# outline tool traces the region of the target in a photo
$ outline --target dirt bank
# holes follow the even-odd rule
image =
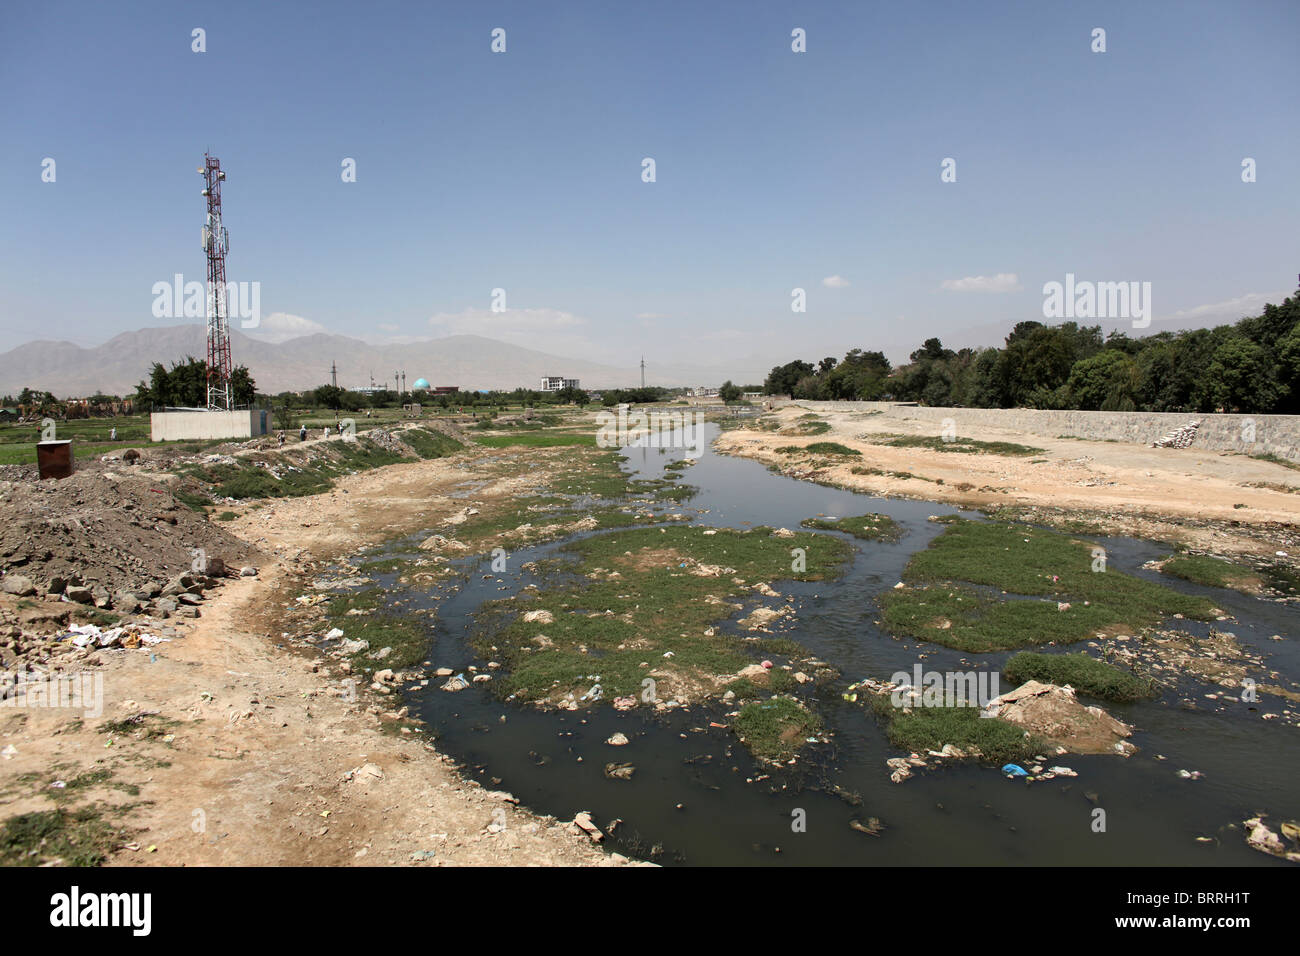
[[[938,429],[929,423],[864,412],[824,412],[808,419],[808,410],[796,405],[783,408],[754,427],[725,431],[716,444],[721,452],[758,459],[792,476],[869,493],[943,501],[981,509],[1006,509],[1029,521],[1091,525],[1096,532],[1170,541],[1218,553],[1270,556],[1284,550],[1294,563],[1300,539],[1300,472],[1264,460],[1206,450],[1153,448],[1128,443],[1051,439],[1007,429],[987,427],[963,429],[957,438],[1021,444],[1031,450],[1020,454],[944,451],[932,447],[884,445],[898,435],[940,440]],[[776,451],[832,441],[860,452],[859,456]]]
[[[284,613],[319,565],[378,541],[435,524],[464,505],[450,495],[471,479],[488,482],[474,491],[476,503],[507,502],[520,481],[536,479],[515,453],[474,454],[401,464],[340,478],[333,491],[318,496],[239,506],[222,528],[265,556],[257,577],[232,578],[204,595],[201,618],[168,620],[173,638],[151,646],[78,652],[76,669],[102,675],[102,712],[28,706],[0,709],[0,753],[4,757],[0,817],[90,807],[97,820],[77,834],[83,846],[97,842],[109,865],[368,865],[379,864],[612,865],[623,858],[603,853],[571,825],[515,807],[512,798],[464,777],[412,728],[393,717],[363,690],[351,701],[339,674],[282,641]],[[0,595],[12,617],[20,598]]]

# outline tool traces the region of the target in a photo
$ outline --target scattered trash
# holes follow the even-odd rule
[[[1197,780],[1202,778],[1203,773],[1199,771],[1190,771],[1183,769],[1177,770],[1177,776],[1183,779]]]
[[[1016,764],[1008,763],[1001,768],[1001,772],[1009,777],[1022,777],[1029,776],[1028,771]]]

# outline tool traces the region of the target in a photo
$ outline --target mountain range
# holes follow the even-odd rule
[[[543,375],[579,379],[584,389],[639,386],[640,368],[621,368],[559,356],[475,335],[465,334],[398,344],[375,344],[338,334],[317,333],[274,343],[256,340],[232,328],[232,362],[247,366],[260,392],[271,394],[313,388],[331,382],[331,367],[337,365],[338,385],[350,389],[373,384],[393,386],[395,372],[405,371],[408,390],[421,377],[434,386],[455,384],[463,390],[537,388]],[[32,341],[0,354],[0,394],[16,395],[25,387],[49,391],[59,398],[82,397],[98,393],[130,395],[155,362],[166,364],[206,356],[206,333],[203,324],[193,323],[121,333],[101,345],[86,348],[67,341]],[[716,369],[686,365],[647,368],[646,384],[667,386],[718,385]],[[758,367],[733,372],[737,384],[761,383],[770,369]]]

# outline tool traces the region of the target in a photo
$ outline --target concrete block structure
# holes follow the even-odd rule
[[[241,440],[268,434],[270,429],[270,411],[266,409],[245,409],[232,411],[212,410],[180,410],[151,413],[151,441],[200,440],[223,439]]]

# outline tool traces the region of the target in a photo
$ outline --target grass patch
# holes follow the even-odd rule
[[[755,756],[772,760],[788,759],[802,747],[809,736],[820,731],[822,723],[819,717],[805,708],[800,702],[790,697],[778,696],[765,700],[748,702],[742,706],[734,722],[735,731]]]
[[[1232,589],[1251,594],[1258,593],[1264,583],[1263,576],[1252,569],[1224,559],[1204,555],[1176,554],[1165,560],[1160,567],[1163,573],[1202,585]]]
[[[884,514],[871,513],[866,515],[838,518],[809,518],[801,522],[802,527],[813,529],[838,531],[848,533],[859,539],[882,541],[895,541],[902,537],[902,529],[895,520]]]
[[[659,698],[711,696],[722,692],[715,677],[732,674],[753,661],[754,643],[723,633],[704,633],[736,612],[728,601],[750,593],[732,578],[750,582],[780,579],[821,580],[839,573],[852,550],[846,541],[808,533],[777,539],[767,527],[743,531],[677,526],[620,530],[571,542],[563,549],[579,559],[569,571],[583,576],[580,584],[568,584],[544,591],[526,605],[513,598],[492,604],[487,610],[503,616],[518,614],[512,622],[479,635],[485,654],[494,645],[504,657],[509,673],[497,683],[502,692],[550,704],[572,693],[579,697],[599,682],[604,699],[641,693],[643,678],[655,679]],[[520,609],[550,611],[553,621],[524,623]],[[806,549],[807,571],[791,572],[791,549]]]
[[[387,668],[398,670],[413,667],[427,659],[432,639],[431,628],[424,620],[384,610],[384,591],[378,587],[333,596],[326,608],[326,617],[330,626],[343,630],[345,640],[362,640],[368,642],[368,648],[349,656],[354,669],[368,674]],[[368,656],[385,647],[391,648],[390,653],[377,661]],[[352,609],[367,612],[359,615],[348,614]]]
[[[931,750],[941,750],[946,743],[968,752],[977,747],[983,759],[995,762],[1022,761],[1044,751],[1046,743],[1012,724],[998,718],[981,718],[979,707],[918,707],[907,710],[893,706],[890,695],[869,695],[868,704],[877,717],[885,721],[889,742],[897,748],[923,755]]]
[[[938,436],[896,435],[882,434],[874,437],[865,435],[866,440],[893,447],[916,447],[942,452],[974,454],[979,453],[1025,457],[1044,453],[1045,449],[1009,442],[990,442],[958,437],[948,440]]]
[[[779,434],[795,436],[813,436],[825,434],[831,431],[830,423],[819,420],[812,420],[808,421],[800,421],[779,430]]]
[[[888,630],[971,652],[1013,649],[1050,642],[1072,643],[1113,627],[1134,630],[1155,625],[1177,612],[1189,618],[1212,619],[1214,610],[1211,602],[1115,571],[1092,572],[1091,544],[1056,532],[1027,526],[964,520],[953,521],[925,550],[913,556],[902,576],[912,586],[888,591],[878,598]],[[1007,598],[986,589],[998,589],[1023,599]]]
[[[792,455],[797,454],[816,454],[825,455],[858,456],[862,454],[857,450],[836,442],[815,442],[805,446],[783,446],[773,449],[776,453]]]
[[[1158,695],[1154,681],[1137,677],[1131,673],[1083,653],[1051,654],[1021,652],[1012,656],[1002,668],[1006,677],[1018,686],[1031,679],[1060,686],[1069,685],[1079,692],[1108,701],[1129,702],[1152,698]]]
[[[89,867],[102,864],[121,837],[119,830],[106,822],[98,811],[90,808],[71,809],[60,808],[51,810],[31,812],[8,818],[0,826],[0,866],[38,866],[54,862],[67,866]]]

